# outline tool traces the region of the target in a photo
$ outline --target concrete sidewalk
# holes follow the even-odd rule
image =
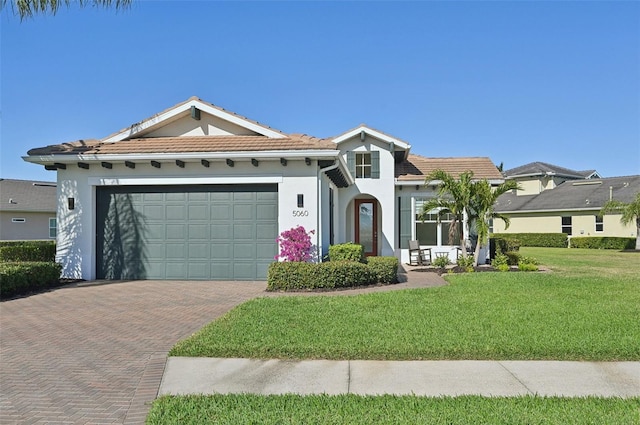
[[[515,396],[536,394],[543,396],[577,396],[640,397],[640,362],[574,362],[552,361],[378,361],[358,360],[346,361],[312,360],[299,361],[244,359],[169,357],[158,395],[251,393],[263,395],[293,393],[305,395],[312,394],[340,394],[377,395],[386,394],[432,396],[480,395],[487,396]]]

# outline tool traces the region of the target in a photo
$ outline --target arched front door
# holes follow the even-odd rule
[[[377,229],[377,203],[375,199],[355,199],[355,242],[362,245],[366,256],[373,256],[377,255],[378,234]]]

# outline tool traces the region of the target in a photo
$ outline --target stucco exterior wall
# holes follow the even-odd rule
[[[259,166],[255,167],[248,161],[237,160],[234,167],[229,167],[223,162],[213,161],[208,169],[197,163],[187,163],[185,168],[179,168],[173,163],[166,163],[159,169],[153,167],[148,163],[137,163],[135,169],[126,168],[123,164],[113,164],[113,169],[105,169],[94,163],[89,170],[83,170],[70,165],[66,170],[58,170],[58,239],[57,260],[63,264],[63,276],[72,278],[95,279],[96,187],[103,185],[166,185],[213,184],[243,184],[274,183],[278,184],[279,233],[301,224],[308,230],[316,230],[314,243],[321,246],[322,242],[318,230],[318,170],[315,160],[309,166],[302,161],[289,161],[287,166],[283,166],[277,161],[260,161]],[[304,208],[297,208],[297,194],[304,194]],[[74,197],[75,209],[69,210],[67,200]]]
[[[540,180],[536,178],[537,179],[519,179],[517,180],[521,187],[521,190],[517,190],[517,196],[526,195],[539,194],[542,190],[542,184]]]
[[[55,240],[49,237],[49,218],[56,218],[55,212],[29,212],[7,211],[2,211],[0,214],[0,240]],[[19,218],[26,220],[23,222],[13,222],[12,218]]]
[[[362,178],[355,179],[355,184],[340,190],[339,197],[339,221],[345,223],[337,236],[336,243],[355,241],[355,233],[354,224],[355,214],[353,207],[355,199],[375,198],[378,202],[377,218],[378,230],[378,255],[387,256],[394,256],[395,226],[396,216],[394,195],[395,191],[395,164],[393,155],[390,151],[390,145],[368,135],[362,141],[358,135],[339,144],[339,148],[346,164],[348,151],[363,152],[380,151],[380,179]]]
[[[506,231],[503,220],[494,220],[494,233],[558,233],[562,232],[562,216],[572,216],[572,236],[604,236],[627,237],[636,237],[636,232],[635,225],[623,226],[620,222],[620,214],[605,215],[603,219],[603,231],[598,233],[595,229],[595,219],[597,211],[569,211],[565,212],[530,213],[524,214],[509,214],[510,220],[510,226]]]
[[[237,125],[205,113],[201,113],[201,119],[196,121],[192,119],[189,113],[171,122],[158,129],[145,134],[145,137],[165,137],[188,136],[221,135],[255,135],[256,133]]]

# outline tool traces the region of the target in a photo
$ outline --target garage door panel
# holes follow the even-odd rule
[[[189,260],[210,259],[210,243],[189,243],[188,246]]]
[[[272,243],[275,235],[277,235],[277,224],[268,224],[258,223],[255,225],[256,229],[256,240],[260,241],[263,240],[267,240]]]
[[[209,205],[199,204],[201,205],[189,205],[188,210],[188,220],[209,220]]]
[[[186,231],[186,225],[182,224],[166,224],[166,239],[171,240],[185,239]]]
[[[219,221],[221,220],[225,221],[232,218],[232,212],[231,205],[217,204],[212,204],[210,208],[210,219]]]
[[[255,280],[257,275],[256,272],[257,270],[255,262],[248,262],[234,261],[233,266],[233,270],[234,278],[238,280]]]
[[[231,227],[226,223],[224,224],[214,224],[210,225],[210,235],[211,239],[216,241],[225,240],[230,240],[232,236],[231,231]]]
[[[188,224],[188,238],[191,240],[210,240],[209,231],[209,224]]]
[[[254,212],[256,207],[253,205],[233,204],[233,218],[235,221],[242,220],[254,220],[255,216]]]
[[[184,244],[168,243],[164,245],[165,249],[165,258],[176,259],[186,259],[186,250]]]
[[[164,194],[162,193],[143,193],[142,196],[142,201],[145,202],[150,202],[157,201],[164,202]]]
[[[210,276],[214,276],[218,279],[234,279],[231,266],[231,262],[226,261],[224,262],[215,261],[210,263]]]
[[[248,224],[234,224],[233,229],[233,240],[251,240],[255,238],[255,225],[252,223]]]
[[[231,240],[227,243],[215,243],[210,246],[211,252],[211,258],[218,260],[222,259],[230,261],[233,258],[232,253],[232,245],[233,247]]]
[[[146,239],[150,241],[155,240],[166,240],[165,224],[147,224],[145,230]]]
[[[150,205],[143,205],[143,213],[145,220],[165,220],[165,209],[164,205],[160,204],[155,205],[154,203]]]
[[[277,220],[278,213],[277,212],[277,205],[273,205],[257,204],[256,219],[259,220]]]
[[[164,274],[166,277],[166,279],[185,279],[187,275],[185,263],[183,262],[170,262],[166,263],[163,263],[164,267]]]
[[[165,256],[165,248],[164,244],[160,243],[146,243],[145,246],[146,252],[146,256],[149,258],[161,258]]]
[[[209,201],[209,193],[205,192],[189,192],[187,196],[188,201]]]
[[[112,279],[226,279],[246,280],[265,279],[268,267],[277,253],[278,213],[277,185],[199,185],[195,186],[142,186],[98,187],[96,192],[97,250],[97,276]]]
[[[183,205],[168,205],[164,208],[166,208],[166,219],[170,221],[184,221],[186,218],[186,207]]]

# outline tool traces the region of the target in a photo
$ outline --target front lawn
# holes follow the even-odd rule
[[[449,425],[464,424],[545,424],[616,425],[640,423],[640,398],[631,399],[597,398],[518,397],[514,398],[488,398],[475,396],[432,398],[405,396],[358,397],[353,395],[333,396],[321,395],[304,397],[293,395],[273,396],[237,395],[215,395],[205,396],[163,397],[155,401],[146,424],[179,424],[183,425],[224,424],[385,424],[445,424]]]
[[[446,276],[451,284],[444,287],[375,293],[357,296],[260,298],[241,305],[222,318],[208,325],[192,337],[177,344],[169,354],[173,356],[191,356],[308,359],[406,359],[587,360],[640,360],[640,262],[637,254],[607,251],[539,248],[522,248],[523,254],[536,257],[555,271],[548,273],[478,273]]]

